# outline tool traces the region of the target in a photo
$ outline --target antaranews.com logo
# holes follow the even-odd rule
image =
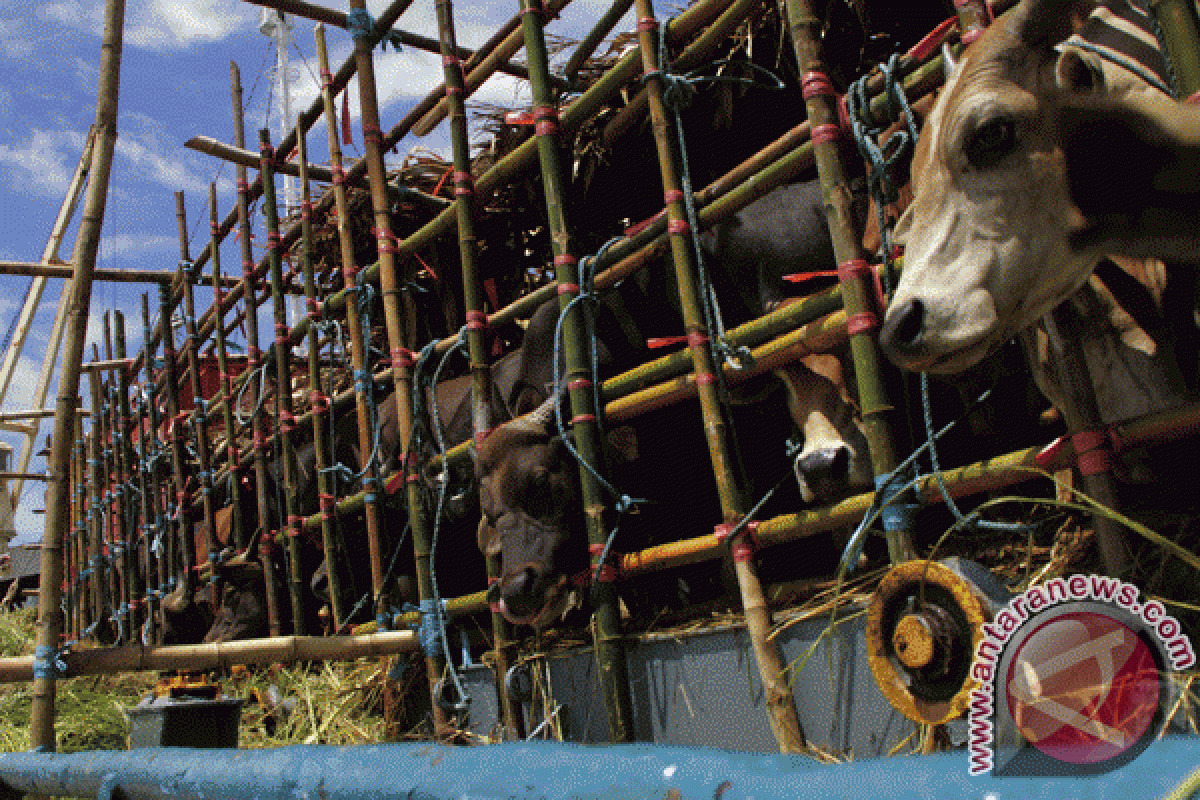
[[[1189,668],[1197,661],[1191,643],[1179,624],[1157,600],[1139,602],[1139,590],[1130,583],[1099,575],[1076,575],[1033,587],[1012,599],[983,629],[970,674],[980,685],[969,694],[969,773],[1036,776],[1102,774],[1124,765],[1141,753],[1162,730],[1172,693],[1170,672]]]

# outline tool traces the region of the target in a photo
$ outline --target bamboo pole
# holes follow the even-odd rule
[[[218,219],[216,189],[215,183],[209,183],[210,245],[213,279],[212,284],[216,323],[213,327],[218,363],[220,386],[223,391],[220,406],[225,433],[228,470],[232,473],[229,500],[231,512],[231,537],[235,547],[239,552],[245,550],[247,538],[243,525],[242,496],[240,478],[242,472],[238,444],[238,428],[233,411],[233,395],[229,370],[226,334],[221,310],[223,294],[220,278],[222,270],[220,253],[221,231]]]
[[[377,18],[368,38],[372,45],[379,42],[413,0],[394,0]],[[356,68],[354,60],[351,56],[339,69],[333,80],[336,92],[347,86]],[[301,115],[302,127],[306,130],[314,124],[321,114],[323,105],[319,97]],[[237,210],[231,212],[221,224],[220,228],[223,236],[228,234],[240,222]],[[261,195],[261,183],[256,181],[253,185],[246,186],[248,204]],[[211,251],[207,245],[195,260],[195,268],[199,269],[211,258]],[[281,152],[289,152],[297,145],[290,132],[279,145]],[[238,283],[231,291],[227,301],[230,306],[242,298],[242,284]],[[213,317],[210,312],[201,320],[200,332],[204,337],[209,334]],[[283,247],[290,246],[299,234],[299,226],[294,226],[284,238]],[[245,146],[243,137],[235,142],[235,146],[244,150]],[[156,341],[161,334],[161,329],[156,328],[153,334]],[[265,274],[267,268],[265,262],[258,273]],[[236,67],[231,65],[231,70],[236,71]],[[134,368],[135,375],[140,365]]]
[[[187,486],[190,478],[185,450],[184,415],[181,411],[179,401],[180,382],[177,375],[174,330],[171,320],[174,312],[174,300],[168,285],[159,284],[160,321],[165,321],[162,335],[164,371],[164,397],[166,402],[168,435],[171,454],[171,468],[174,485],[173,514],[169,514],[176,520],[176,530],[169,564],[177,573],[185,605],[191,605],[195,595],[195,536],[191,505]]]
[[[149,464],[151,453],[150,437],[146,430],[147,418],[145,404],[139,391],[136,404],[138,477],[140,501],[139,558],[144,579],[143,583],[145,615],[145,642],[158,642],[158,600],[160,596],[157,566],[153,549],[153,538],[157,516],[155,507],[154,484],[151,478]]]
[[[436,0],[435,5],[438,22],[452,146],[453,175],[458,212],[457,225],[466,317],[466,342],[472,385],[471,403],[474,440],[477,444],[483,441],[497,422],[491,418],[489,399],[492,395],[492,382],[487,350],[486,329],[487,315],[484,310],[484,294],[478,270],[478,244],[475,231],[477,204],[472,202],[474,193],[464,94],[464,77],[462,63],[458,61],[452,2],[448,0]],[[523,739],[521,712],[502,685],[515,656],[515,643],[511,624],[494,608],[491,615],[495,663],[494,671],[506,740]],[[503,576],[500,556],[486,556],[489,585]]]
[[[78,639],[86,625],[87,606],[84,585],[85,578],[83,572],[86,561],[86,452],[84,448],[81,425],[77,422],[75,434],[72,464],[72,537],[68,551],[70,555],[70,564],[67,573],[72,587],[71,594],[73,598],[73,613],[68,626],[72,634],[72,639]]]
[[[1159,37],[1164,53],[1178,86],[1180,100],[1195,102],[1197,93],[1200,89],[1200,26],[1195,5],[1187,0],[1150,0],[1149,7],[1161,30]]]
[[[253,256],[249,205],[251,200],[246,168],[239,165],[237,169],[237,217],[240,234],[243,279],[229,296],[237,296],[239,287],[245,300],[245,320],[247,347],[247,372],[250,390],[254,399],[254,410],[251,416],[256,496],[260,536],[259,541],[259,554],[263,567],[269,631],[273,637],[281,634],[280,601],[273,557],[274,536],[273,521],[268,498],[267,443],[263,412],[258,399],[262,395],[264,378],[260,369],[261,355],[258,326],[257,272]],[[235,143],[240,149],[245,147],[244,123],[240,74],[236,64],[230,63]],[[214,308],[219,316],[221,307],[218,302]],[[261,187],[261,180],[255,185]]]
[[[185,143],[185,147],[220,159],[250,168],[257,168],[259,163],[259,154],[249,150],[232,146],[208,136],[194,136]],[[316,164],[308,164],[307,168],[311,178],[319,181],[333,182],[333,173],[329,168]],[[276,165],[276,172],[299,178],[302,165],[291,161],[279,161]]]
[[[534,115],[538,122],[535,133],[544,190],[560,308],[567,315],[564,324],[564,351],[572,416],[571,427],[579,457],[598,470],[604,470],[592,390],[592,366],[583,314],[578,304],[570,305],[580,292],[579,275],[565,209],[566,196],[558,130],[559,113],[546,78],[549,68],[543,28],[545,17],[540,0],[521,0],[526,53],[530,69]],[[591,471],[579,465],[580,482],[592,568],[598,571],[592,594],[595,611],[594,640],[611,741],[632,742],[634,734],[627,664],[620,632],[620,621],[615,586],[607,566],[599,562],[608,536],[604,516],[604,497],[599,482]]]
[[[726,3],[719,17],[673,61],[673,68],[682,73],[690,70],[711,59],[719,46],[747,19],[761,11],[764,5],[763,0],[735,0],[731,3]],[[649,96],[646,88],[642,88],[605,126],[600,140],[605,148],[614,147],[618,139],[626,133],[645,113]]]
[[[287,524],[281,524],[280,533],[286,532],[285,552],[288,562],[288,582],[294,635],[305,635],[307,631],[304,596],[305,588],[299,538],[302,533],[302,518],[297,514],[298,465],[292,438],[294,423],[292,411],[292,395],[291,348],[288,338],[287,312],[283,290],[282,257],[279,246],[279,223],[274,175],[275,152],[271,145],[269,131],[260,128],[260,180],[263,186],[263,212],[266,220],[269,269],[276,335],[275,344],[277,427],[280,433],[279,450],[283,463],[284,509]]]
[[[610,7],[574,50],[563,70],[565,78],[569,84],[576,84],[580,70],[616,25],[622,20],[633,4],[633,0],[614,0]]]
[[[1067,403],[1063,411],[1075,450],[1086,493],[1104,508],[1119,510],[1116,482],[1111,470],[1109,442],[1087,367],[1081,341],[1081,332],[1067,310],[1060,307],[1043,320],[1054,355],[1053,359],[1058,381],[1066,394]],[[1107,574],[1114,577],[1128,577],[1132,564],[1132,556],[1120,523],[1102,514],[1093,514],[1097,545]]]
[[[310,325],[307,346],[312,430],[319,495],[321,506],[321,533],[329,589],[333,629],[339,631],[345,621],[346,610],[342,579],[344,556],[335,535],[336,514],[331,513],[335,498],[334,476],[328,471],[333,465],[330,447],[330,414],[329,398],[324,394],[321,370],[319,329]],[[311,255],[312,239],[311,213],[312,207],[310,177],[307,167],[307,138],[297,125],[297,138],[300,162],[302,236],[301,241],[301,263],[310,321],[320,320],[320,311],[314,268]]]
[[[374,428],[371,417],[371,388],[375,381],[369,370],[368,341],[370,331],[364,330],[358,302],[346,303],[345,312],[351,345],[351,364],[355,380],[353,389],[359,449],[365,461],[373,449]],[[379,542],[382,536],[382,510],[378,501],[378,465],[372,460],[362,465],[366,490],[363,494],[367,543],[376,542],[375,549],[370,551],[372,591],[377,593],[382,588],[382,556],[376,561]],[[323,26],[318,25],[315,31],[317,54],[323,80],[322,95],[326,108],[325,115],[331,166],[335,175],[344,176],[343,162],[333,88],[328,68],[329,64]],[[335,180],[333,187],[344,286],[344,290],[356,298],[360,288],[345,186],[343,180]],[[347,621],[339,617],[341,625]],[[331,508],[337,510],[336,501]]]
[[[344,29],[348,28],[347,15],[342,12],[298,0],[247,0],[247,2],[309,19],[321,23]],[[417,34],[393,29],[385,35],[393,37],[402,44],[434,54],[441,54],[437,40]],[[503,63],[497,70],[524,80],[528,80],[528,71],[519,64]],[[463,47],[456,47],[453,55],[464,60],[474,57],[476,52]]]
[[[505,39],[475,65],[464,71],[463,100],[473,94],[495,71],[503,71],[503,67],[521,48],[524,42],[518,24],[513,24]],[[443,120],[447,117],[450,107],[446,99],[440,99],[433,108],[412,127],[413,134],[423,137],[429,134]],[[558,0],[554,3],[555,13],[561,10],[571,0]],[[567,83],[560,79],[554,79],[556,88],[567,89]],[[529,79],[527,73],[524,78]]]
[[[174,576],[173,566],[170,559],[170,523],[166,517],[157,462],[163,446],[157,439],[160,422],[156,397],[157,393],[156,378],[161,374],[156,343],[150,335],[151,330],[148,294],[142,294],[143,358],[148,367],[142,404],[149,430],[144,433],[145,451],[143,455],[147,470],[151,518],[157,546],[154,550],[155,561],[156,587],[151,599],[156,611],[161,612],[160,600],[171,588],[170,584]],[[158,629],[160,637],[164,627],[160,624]]]
[[[121,558],[125,577],[125,593],[124,606],[128,609],[130,632],[139,630],[142,620],[141,603],[142,582],[138,570],[139,537],[136,530],[130,528],[130,521],[136,529],[137,513],[132,495],[133,476],[137,471],[131,440],[133,423],[129,397],[129,385],[127,371],[118,369],[116,381],[116,398],[115,417],[118,423],[114,444],[119,472],[118,497],[120,501]],[[120,310],[114,310],[115,355],[118,360],[124,360],[126,356],[126,335],[124,315]]]
[[[401,267],[396,258],[396,241],[391,232],[390,218],[371,44],[366,38],[355,37],[355,49],[366,160],[370,184],[379,262],[379,274],[394,386],[393,401],[396,405],[398,441],[408,443],[413,426],[412,369],[414,365],[412,331],[406,320],[413,317],[412,298],[401,291]],[[424,608],[436,603],[432,580],[433,558],[429,521],[417,477],[413,454],[406,452],[401,455],[407,490],[408,511],[414,547],[419,596]],[[381,542],[376,539],[368,542],[372,565],[372,582],[377,616],[387,613],[384,605]],[[425,655],[431,697],[435,697],[445,664],[445,655],[431,647]],[[433,702],[432,711],[435,731],[442,731],[448,722],[447,713],[438,702]],[[365,8],[365,0],[350,0],[350,8],[361,11]],[[380,487],[373,483],[363,487],[373,495]],[[441,609],[430,609],[430,613],[441,614]]]
[[[48,663],[58,646],[63,626],[60,590],[63,574],[62,548],[69,522],[69,467],[78,400],[79,378],[91,296],[91,286],[99,244],[115,142],[124,6],[123,0],[108,0],[106,6],[101,61],[99,71],[95,150],[88,189],[72,262],[75,266],[71,276],[70,303],[67,313],[67,344],[59,379],[49,475],[53,477],[48,486],[46,528],[43,538],[40,569],[43,591],[38,607],[36,653],[40,667],[32,683],[31,746],[52,752],[56,747],[54,726],[55,676]]]
[[[105,570],[108,581],[108,595],[111,605],[111,619],[118,624],[118,633],[122,632],[121,612],[124,578],[119,542],[120,528],[120,504],[117,490],[120,480],[116,448],[117,423],[114,392],[111,382],[106,377],[101,383],[101,401],[104,410],[99,420],[101,433],[102,473],[105,481],[103,489],[104,545]],[[107,310],[103,316],[103,334],[106,358],[111,360],[113,355],[110,316]]]
[[[884,368],[877,341],[877,332],[883,300],[876,296],[875,277],[863,257],[849,206],[850,194],[836,143],[839,127],[833,86],[826,75],[819,51],[820,20],[814,12],[810,0],[787,0],[787,12],[798,65],[804,74],[804,96],[813,133],[815,152],[835,255],[839,265],[839,280],[849,320],[851,349],[854,361],[864,432],[869,445],[874,473],[878,480],[887,480],[899,464],[892,435],[894,409],[887,396]],[[883,518],[891,561],[898,563],[915,557],[910,531],[911,515],[888,513]]]
[[[158,270],[110,269],[96,268],[93,277],[94,282],[147,283],[169,284],[176,278],[176,273]],[[51,278],[72,278],[74,269],[71,264],[62,262],[52,263],[34,263],[0,260],[0,275],[29,276]],[[194,280],[208,280],[207,276],[197,276]]]
[[[676,149],[674,121],[669,118],[663,96],[664,88],[657,44],[658,27],[651,0],[637,0],[638,28],[647,83],[646,89],[668,213],[668,226],[676,278],[693,362],[705,433],[723,514],[723,524],[717,528],[728,533],[745,515],[745,485],[728,420],[720,397],[713,352],[708,337],[718,333],[707,329],[701,295],[711,289],[699,283],[692,236],[684,205],[684,189],[680,176],[682,154]],[[768,718],[781,753],[798,752],[806,744],[788,679],[788,670],[777,645],[767,640],[773,623],[754,562],[754,542],[746,531],[731,539],[732,559],[739,586],[745,619],[766,696]]]
[[[133,646],[89,649],[66,653],[63,658],[71,677],[143,671],[187,671],[226,670],[236,665],[289,664],[312,661],[333,661],[377,657],[415,651],[418,646],[416,634],[409,630],[335,637],[312,637],[290,636],[228,642],[156,647]],[[30,657],[0,658],[0,684],[29,681],[34,671],[34,659]]]
[[[185,345],[185,354],[190,374],[190,383],[193,399],[193,408],[189,416],[199,468],[199,490],[201,497],[201,507],[205,528],[203,540],[207,553],[207,564],[210,583],[210,599],[215,609],[219,601],[215,586],[216,574],[217,546],[215,509],[212,494],[212,476],[207,425],[206,403],[201,386],[200,363],[200,340],[197,331],[194,290],[187,274],[193,270],[189,249],[184,193],[178,190],[175,194],[180,254],[179,271],[181,275]],[[195,543],[189,539],[184,545],[190,553],[189,560],[195,558]],[[183,421],[177,417],[174,425],[181,425]],[[190,498],[182,503],[190,504]]]

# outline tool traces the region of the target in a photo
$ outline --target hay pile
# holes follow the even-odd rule
[[[383,669],[377,661],[360,661],[253,670],[241,669],[220,680],[224,694],[244,699],[238,746],[244,748],[276,747],[297,744],[324,744],[343,745],[386,741],[383,707]],[[56,728],[59,752],[126,748],[130,724],[125,712],[151,692],[159,677],[152,672],[107,676],[88,676],[64,680],[58,684]],[[30,749],[31,684],[0,684],[0,752],[16,752]],[[0,615],[0,656],[33,655],[36,613],[32,608]]]

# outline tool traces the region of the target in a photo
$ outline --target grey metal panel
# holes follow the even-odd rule
[[[748,634],[742,627],[730,626],[692,633],[647,635],[629,639],[627,651],[636,739],[669,745],[708,746],[747,752],[774,752],[777,748],[767,720],[763,691]],[[858,758],[883,755],[912,733],[915,726],[890,706],[877,687],[867,663],[864,616],[859,606],[840,609],[836,632],[825,636],[830,617],[823,615],[788,626],[777,636],[785,661],[794,667],[794,688],[802,726],[810,744],[835,753],[851,753]],[[597,666],[590,648],[582,648],[532,663],[547,675],[553,704],[561,705],[558,720],[565,740],[579,742],[608,742],[607,717],[597,677]],[[482,702],[491,685],[489,680],[473,683],[472,731],[489,729]],[[525,706],[527,729],[532,730],[543,720],[542,704]],[[495,693],[488,695],[490,713],[495,714]]]
[[[471,702],[465,726],[467,730],[481,736],[493,736],[501,726],[498,698],[495,688],[494,677],[491,669],[483,665],[474,665],[462,668],[459,673],[465,689],[471,698]]]

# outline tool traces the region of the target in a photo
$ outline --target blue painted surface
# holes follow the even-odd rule
[[[986,800],[1075,799],[1081,800],[1161,798],[1200,766],[1200,737],[1177,737],[1158,742],[1131,764],[1106,776],[1078,779],[969,777],[965,752],[860,761],[843,765],[823,765],[805,757],[736,753],[703,748],[680,748],[645,745],[594,746],[553,743],[530,743],[467,748],[424,744],[367,745],[356,747],[302,746],[263,750],[217,751],[170,748],[63,755],[23,753],[0,756],[0,780],[9,791],[96,796],[150,797],[359,799],[401,797],[417,800],[579,799],[584,800],[661,800],[668,797],[737,800],[785,798]]]

